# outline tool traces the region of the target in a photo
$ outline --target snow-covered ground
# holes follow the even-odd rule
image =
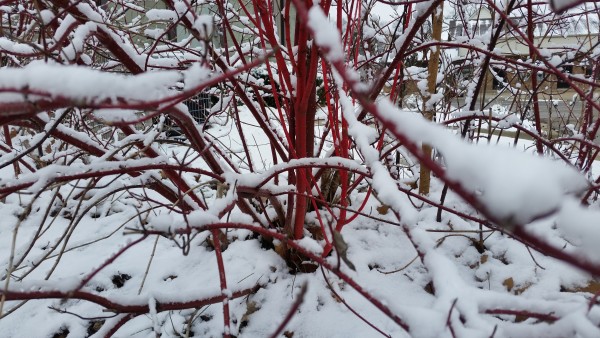
[[[355,267],[355,272],[334,253],[325,259],[335,268],[330,270],[319,268],[315,272],[291,274],[283,259],[259,237],[245,229],[227,230],[227,237],[230,242],[223,255],[229,294],[258,285],[259,289],[247,296],[230,299],[231,333],[238,337],[268,337],[275,331],[307,288],[298,308],[282,332],[285,337],[375,337],[383,334],[392,337],[534,337],[599,337],[600,310],[590,306],[591,293],[583,292],[592,278],[563,263],[541,255],[508,235],[444,212],[440,223],[436,221],[437,208],[430,207],[417,200],[402,199],[402,208],[414,210],[413,223],[401,222],[375,198],[370,196],[362,215],[344,227],[341,233],[348,246],[347,258]],[[134,194],[148,194],[148,200],[161,198],[142,187],[130,189],[103,201],[103,189],[91,191],[86,203],[68,196],[84,190],[66,185],[57,198],[47,191],[33,201],[31,210],[25,208],[35,195],[12,195],[4,201],[1,208],[0,251],[4,272],[12,255],[14,263],[25,257],[14,273],[7,288],[14,291],[70,291],[107,259],[140,237],[127,229],[146,224],[149,229],[172,229],[185,227],[186,220],[153,203],[141,203]],[[222,303],[174,311],[156,311],[156,304],[195,300],[222,295],[216,257],[206,231],[196,236],[148,237],[119,256],[90,280],[82,289],[123,305],[149,305],[151,313],[137,316],[116,332],[115,337],[221,337],[224,329]],[[3,306],[4,316],[0,322],[0,337],[99,337],[124,317],[89,301],[68,299],[49,299],[24,302],[8,301]],[[268,171],[273,165],[266,136],[255,126],[247,110],[240,109],[246,139],[255,141],[249,146],[256,171]],[[230,122],[221,125],[215,124],[207,131],[214,139],[232,151],[234,162],[246,162],[235,126]],[[529,228],[543,233],[549,242],[568,249],[573,247],[564,233],[556,229],[554,216],[533,222]],[[183,145],[165,144],[160,149],[173,161],[200,168],[207,166]],[[405,323],[408,332],[363,296],[337,273],[338,269],[361,287],[363,292],[378,300]],[[515,208],[527,202],[514,186],[504,196],[498,209]],[[218,198],[208,178],[194,177],[208,202]],[[444,205],[452,209],[471,214],[472,209],[450,192]],[[307,238],[297,243],[317,255],[325,242]],[[367,195],[356,190],[351,197],[350,209],[357,208]],[[248,217],[235,210],[226,216],[229,222],[249,222]],[[192,213],[189,217],[200,223],[212,220],[215,215]],[[435,183],[429,198],[438,201],[443,187]],[[55,207],[47,214],[43,207],[53,197]],[[545,318],[527,317],[527,313],[546,314]],[[307,215],[308,222],[317,218],[314,211]],[[108,192],[116,187],[105,178]],[[427,255],[419,256],[413,243]],[[25,212],[30,214],[23,222],[18,220]],[[11,175],[11,168],[5,168],[2,175]],[[80,211],[89,205],[89,213]],[[503,189],[492,184],[490,189]]]

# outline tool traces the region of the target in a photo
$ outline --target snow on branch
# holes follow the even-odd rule
[[[528,154],[516,150],[498,146],[476,145],[466,142],[443,127],[429,122],[413,112],[398,109],[385,100],[381,100],[377,107],[380,118],[389,122],[395,132],[403,135],[416,144],[426,143],[438,150],[442,156],[441,163],[447,178],[456,182],[475,195],[492,215],[503,222],[502,226],[510,227],[519,224],[525,224],[541,216],[558,211],[566,196],[583,193],[588,186],[587,180],[576,169],[556,160]]]
[[[175,71],[160,71],[144,73],[139,75],[125,75],[94,70],[87,67],[69,66],[40,62],[33,62],[22,68],[6,68],[0,70],[0,105],[9,103],[34,101],[39,98],[60,98],[69,100],[79,105],[94,106],[115,106],[131,104],[155,104],[171,97],[178,95],[184,82],[186,88],[194,88],[209,78],[210,72],[197,66],[183,72]]]

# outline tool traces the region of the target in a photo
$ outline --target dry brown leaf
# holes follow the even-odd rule
[[[527,289],[533,285],[532,283],[528,283],[523,286],[514,290],[514,294],[517,295],[519,295],[526,291]]]
[[[587,292],[593,294],[600,292],[600,281],[592,280],[585,286],[581,287],[577,287],[570,289],[565,289],[566,292]]]
[[[488,260],[489,256],[488,258],[488,255],[485,254],[481,256],[480,261],[481,264],[485,264]]]
[[[282,242],[278,242],[273,244],[275,252],[280,256],[285,259],[286,259],[287,255],[287,245],[284,243]]]
[[[507,291],[509,291],[509,292],[513,289],[514,285],[514,281],[512,277],[508,277],[510,278],[505,279],[502,284],[506,287]]]
[[[384,204],[376,208],[379,214],[384,215],[386,215],[387,214],[389,210],[389,206],[388,206]]]

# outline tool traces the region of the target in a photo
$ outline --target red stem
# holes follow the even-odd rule
[[[7,301],[40,300],[38,299],[75,299],[88,301],[99,305],[110,311],[121,313],[140,314],[147,314],[150,310],[147,301],[141,298],[140,304],[122,303],[88,292],[84,291],[67,292],[63,291],[14,291],[0,290],[0,295],[3,295]],[[254,293],[261,287],[257,285],[253,287],[232,292],[231,297],[222,294],[222,291],[217,295],[200,299],[185,301],[165,301],[156,303],[156,312],[179,310],[194,308],[200,308],[204,306],[221,302],[228,298],[233,299],[246,296]]]
[[[226,277],[221,248],[220,239],[221,233],[219,229],[213,229],[211,232],[213,241],[213,245],[216,257],[219,274],[221,292],[225,296],[222,301],[223,305],[224,325],[224,338],[230,338],[230,320],[229,297],[226,295],[228,294]]]

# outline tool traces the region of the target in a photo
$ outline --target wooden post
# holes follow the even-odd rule
[[[428,67],[428,95],[424,98],[423,107],[424,117],[432,122],[435,115],[435,104],[430,105],[426,104],[430,101],[432,94],[436,93],[437,78],[440,56],[440,46],[435,46],[430,52]],[[441,2],[438,7],[432,15],[432,40],[440,41],[441,37],[443,18],[443,2]],[[429,168],[421,164],[420,172],[419,191],[420,195],[425,195],[429,194],[430,188],[431,173]],[[423,144],[422,149],[423,152],[426,156],[431,157],[432,153],[431,145]]]

